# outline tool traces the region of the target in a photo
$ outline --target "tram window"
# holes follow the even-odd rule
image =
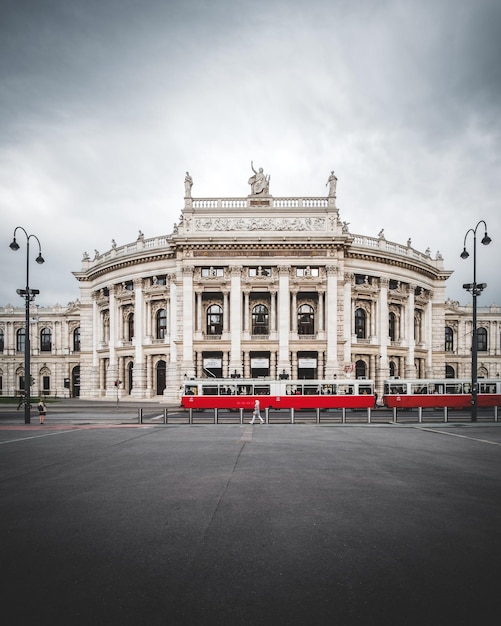
[[[321,394],[324,395],[332,395],[336,394],[336,385],[328,384],[326,385],[322,385],[321,390]]]
[[[480,393],[495,393],[495,385],[493,384],[480,383]]]
[[[459,382],[455,384],[446,384],[446,393],[449,394],[461,394],[462,392],[462,386]]]
[[[361,385],[359,388],[359,394],[364,395],[370,395],[372,394],[372,390],[370,386]]]
[[[316,385],[304,385],[304,395],[319,395],[319,388],[318,384]]]
[[[203,395],[210,395],[214,396],[215,395],[219,395],[218,391],[218,386],[216,385],[204,385],[203,388]]]
[[[237,394],[240,395],[251,395],[252,393],[252,386],[250,385],[238,385],[237,388]]]
[[[186,385],[185,388],[185,395],[197,395],[198,391],[198,389],[196,385]]]
[[[411,394],[428,394],[428,388],[426,384],[415,384],[411,385]]]
[[[442,384],[436,384],[434,385],[430,385],[430,393],[435,394],[444,394],[444,385]]]
[[[470,394],[471,392],[471,383],[465,383],[463,387],[463,393]]]
[[[404,392],[404,390],[402,386],[400,385],[393,385],[393,384],[389,386],[389,393],[393,395],[397,395],[405,393]]]
[[[257,395],[270,395],[270,389],[269,385],[256,385],[254,389],[254,394]]]
[[[341,384],[339,385],[338,386],[338,393],[341,395],[353,395],[354,391],[354,387],[353,385],[345,384]]]

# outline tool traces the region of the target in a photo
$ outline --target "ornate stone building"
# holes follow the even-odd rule
[[[53,393],[66,387],[66,393],[90,399],[105,398],[163,399],[176,403],[184,377],[277,377],[284,373],[293,378],[365,377],[374,379],[381,395],[383,380],[389,376],[412,377],[470,376],[471,361],[471,309],[445,299],[445,283],[449,275],[439,254],[434,258],[411,247],[387,241],[382,230],[377,238],[349,233],[348,223],[341,221],[336,202],[336,177],[330,173],[328,197],[276,198],[269,194],[269,177],[253,169],[250,196],[235,198],[191,198],[192,178],[186,174],[184,207],[171,235],[145,239],[141,232],[136,242],[90,257],[85,253],[81,270],[73,273],[80,284],[80,300],[59,311],[36,309],[37,321],[31,332],[42,340],[43,329],[50,329],[53,340],[51,353],[34,347],[33,366],[35,388]],[[0,372],[3,394],[12,393],[21,386],[22,352],[17,335],[24,326],[24,309],[0,308]],[[479,309],[479,375],[499,376],[501,369],[500,345],[501,308]]]

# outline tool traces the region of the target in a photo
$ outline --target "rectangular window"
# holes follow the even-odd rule
[[[308,266],[304,268],[300,267],[296,268],[296,276],[299,277],[318,277],[319,275],[319,267],[314,267],[312,268]]]
[[[202,268],[201,271],[201,276],[204,277],[223,277],[224,275],[224,269],[222,268],[217,268],[212,267],[208,268]]]
[[[271,276],[271,268],[269,267],[264,267],[260,266],[256,268],[248,268],[248,273],[249,277],[257,277],[261,276],[263,277],[267,277]]]

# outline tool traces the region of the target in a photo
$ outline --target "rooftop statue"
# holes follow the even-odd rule
[[[331,173],[325,186],[329,185],[328,193],[328,197],[336,197],[336,192],[337,178],[334,173],[334,171],[331,171]]]
[[[249,178],[248,182],[251,186],[251,193],[254,195],[269,195],[269,189],[270,175],[266,176],[263,171],[263,168],[259,168],[259,171],[256,171],[253,165],[253,163],[251,160],[251,167],[254,173],[254,175]]]
[[[191,189],[193,184],[193,180],[189,173],[190,172],[186,172],[185,181],[184,179],[185,193],[185,198],[191,198]]]

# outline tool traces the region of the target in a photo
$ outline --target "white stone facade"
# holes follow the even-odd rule
[[[378,393],[382,394],[382,381],[390,375],[404,377],[444,377],[448,374],[469,377],[471,365],[471,309],[445,300],[445,283],[450,274],[443,266],[443,259],[386,240],[382,231],[377,239],[349,233],[347,224],[340,221],[334,194],[326,198],[282,198],[253,194],[244,198],[192,199],[188,191],[181,217],[170,236],[145,239],[141,232],[136,242],[84,259],[81,270],[73,273],[80,284],[80,302],[54,312],[37,309],[38,327],[31,329],[34,337],[44,323],[54,329],[52,353],[33,353],[32,366],[36,385],[44,386],[43,370],[51,375],[50,391],[62,389],[65,378],[70,381],[69,393],[88,399],[160,399],[178,403],[180,386],[186,377],[239,375],[277,377],[284,372],[293,378],[323,378],[364,376],[375,380]],[[16,348],[15,328],[24,326],[24,309],[0,308],[0,329],[4,336],[0,365],[3,395],[17,391],[23,360]],[[500,375],[501,308],[478,309],[478,326],[487,332],[485,350],[479,351],[479,374],[491,377]],[[72,336],[79,325],[79,352],[73,350]]]

